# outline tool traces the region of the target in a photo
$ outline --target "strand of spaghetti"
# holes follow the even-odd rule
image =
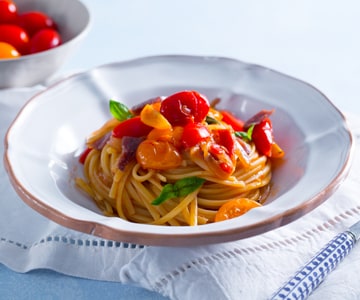
[[[94,197],[94,193],[92,188],[88,185],[86,181],[81,178],[75,178],[75,184],[79,187],[87,194],[91,197],[93,198]]]
[[[270,164],[270,162],[266,157],[262,156],[252,161],[251,162],[249,168],[244,169],[240,169],[242,168],[237,169],[233,176],[234,176],[240,180],[244,180],[243,177],[249,177],[251,173],[255,173],[258,169],[260,169],[267,164]]]
[[[198,218],[198,210],[197,197],[195,196],[193,200],[190,203],[190,216],[189,225],[191,226],[195,226],[199,224],[197,224]]]
[[[219,200],[224,200],[236,197],[236,196],[244,194],[249,192],[250,190],[249,186],[247,185],[246,184],[244,188],[232,187],[221,186],[217,184],[212,185],[214,186],[208,185],[207,186],[200,190],[199,196],[206,199]]]
[[[166,208],[163,206],[155,206],[151,205],[151,203],[156,197],[155,198],[155,193],[153,192],[151,187],[146,187],[141,183],[133,179],[132,179],[131,183],[133,184],[135,188],[138,193],[138,199],[142,199],[142,203],[149,212],[152,217],[155,221],[159,219],[161,215],[165,215],[167,212]],[[174,219],[173,220],[169,220],[169,224],[175,226],[181,225]]]
[[[189,207],[188,206],[184,207],[184,208],[181,213],[182,213],[182,215],[186,221],[187,224],[190,224],[190,217],[191,219],[190,214]]]
[[[113,177],[113,182],[110,189],[109,193],[109,197],[115,199],[118,192],[117,193],[119,186],[119,182],[123,176],[123,172],[119,169],[117,169]]]
[[[149,223],[153,220],[149,213],[144,207],[140,207],[136,205],[134,205],[135,210],[135,214],[130,216],[129,215],[129,220],[135,222],[143,223],[147,224]]]
[[[189,194],[182,200],[180,202],[175,208],[159,219],[151,223],[152,224],[159,225],[164,224],[177,215],[183,210],[183,208],[189,204],[197,194],[199,189],[197,189],[197,190]]]
[[[100,163],[99,159],[100,155],[100,151],[94,150],[93,149],[90,153],[88,169],[89,181],[90,186],[94,189],[97,199],[100,200],[106,199],[110,201],[112,201],[112,200],[108,195],[110,190],[108,186],[106,186],[98,174],[97,170],[99,169],[99,165]]]
[[[125,187],[126,182],[131,173],[133,167],[135,163],[133,162],[127,166],[123,172],[121,180],[116,183],[117,184],[118,184],[116,197],[115,200],[115,205],[118,215],[123,218],[126,219],[123,209],[123,202]]]
[[[139,171],[141,167],[140,164],[137,163],[134,167],[132,171],[132,177],[136,180],[140,182],[143,182],[148,180],[155,175],[155,170],[151,169],[152,170],[147,170],[146,172],[142,172],[145,174],[141,175],[140,176]]]
[[[133,215],[136,214],[136,211],[134,206],[135,202],[133,201],[134,197],[134,193],[135,194],[137,193],[131,189],[131,186],[128,181],[125,185],[124,190],[125,188],[124,196],[122,200],[122,204],[125,209],[124,213],[127,213],[128,217]]]
[[[133,198],[138,197],[139,202],[141,202],[143,206],[147,209],[152,217],[152,218],[156,220],[160,218],[160,215],[155,206],[153,206],[149,203],[156,197],[153,195],[151,195],[150,191],[144,187],[142,183],[137,181],[132,178],[130,178],[130,180],[127,185],[128,190],[132,192],[129,193],[131,194]]]
[[[206,209],[201,207],[199,207],[198,210],[198,214],[202,216],[202,218],[206,218],[210,221],[213,221],[217,212],[217,210]]]
[[[270,165],[267,165],[265,166],[259,170],[258,171],[258,172],[254,174],[250,174],[251,176],[247,179],[245,180],[246,184],[248,184],[260,181],[264,181],[264,178],[268,177],[266,176],[271,176],[271,169]]]
[[[101,168],[103,173],[109,180],[112,178],[111,165],[111,148],[109,145],[105,145],[101,152],[100,161]]]
[[[113,118],[111,119],[110,119],[101,127],[93,132],[87,139],[87,144],[90,144],[94,142],[100,138],[105,135],[109,132],[121,122],[114,118]]]

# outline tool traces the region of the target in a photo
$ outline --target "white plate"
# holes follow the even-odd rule
[[[20,112],[7,133],[5,145],[5,164],[12,183],[20,197],[30,206],[47,217],[67,227],[113,240],[142,244],[175,246],[204,244],[235,240],[259,234],[286,224],[306,214],[327,199],[336,189],[347,174],[352,151],[352,138],[343,116],[323,94],[308,84],[272,70],[263,67],[225,58],[181,56],[159,56],[139,59],[102,66],[81,74],[72,76],[54,85],[32,98]],[[232,220],[194,227],[172,227],[129,223],[119,218],[103,216],[95,204],[80,192],[74,185],[74,177],[82,173],[77,159],[84,146],[85,137],[109,118],[108,102],[111,97],[130,105],[160,95],[167,95],[185,89],[193,89],[205,94],[208,98],[221,97],[221,106],[229,109],[245,118],[250,116],[262,109],[276,109],[272,117],[276,139],[286,152],[286,158],[274,171],[272,182],[274,191],[264,206]]]

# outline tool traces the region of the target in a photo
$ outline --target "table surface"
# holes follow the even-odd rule
[[[345,112],[360,113],[360,103],[357,98],[360,76],[360,40],[357,35],[360,24],[360,2],[353,0],[344,1],[330,0],[301,0],[293,1],[281,0],[265,1],[226,0],[220,1],[211,0],[183,1],[151,0],[123,1],[113,0],[101,1],[83,0],[90,10],[92,21],[91,29],[85,41],[59,72],[59,75],[85,70],[107,63],[151,55],[172,54],[181,54],[230,57],[266,66],[305,81],[318,88],[341,110]],[[50,298],[55,299],[104,299],[117,297],[119,299],[164,299],[159,295],[140,288],[108,282],[94,281],[66,276],[47,270],[38,270],[23,274],[15,273],[0,264],[0,297],[6,299]]]

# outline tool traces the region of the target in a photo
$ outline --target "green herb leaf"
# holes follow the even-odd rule
[[[127,107],[127,106],[121,103],[111,99],[109,103],[109,106],[110,112],[114,118],[115,118],[120,121],[123,121],[132,117],[133,116],[131,112]]]
[[[181,179],[177,181],[173,184],[166,184],[163,188],[159,196],[150,203],[153,205],[158,205],[171,198],[184,197],[193,192],[200,187],[205,181],[205,179],[194,176],[195,177],[189,177]]]
[[[236,131],[235,134],[236,137],[239,137],[245,140],[250,141],[252,140],[252,134],[255,124],[254,124],[250,126],[246,132],[240,131]]]
[[[219,123],[215,118],[208,116],[207,115],[205,120],[207,124],[217,124]]]

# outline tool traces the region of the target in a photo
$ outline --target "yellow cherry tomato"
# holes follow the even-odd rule
[[[7,43],[3,42],[0,42],[0,59],[17,58],[21,56],[19,52],[11,45]]]
[[[142,122],[147,125],[153,127],[157,129],[170,129],[171,125],[168,121],[159,111],[154,105],[148,104],[142,109],[140,116]]]
[[[221,206],[215,216],[215,222],[223,221],[226,220],[234,218],[242,215],[249,211],[250,209],[261,206],[261,204],[253,200],[246,198],[240,198],[236,199],[230,200]]]

